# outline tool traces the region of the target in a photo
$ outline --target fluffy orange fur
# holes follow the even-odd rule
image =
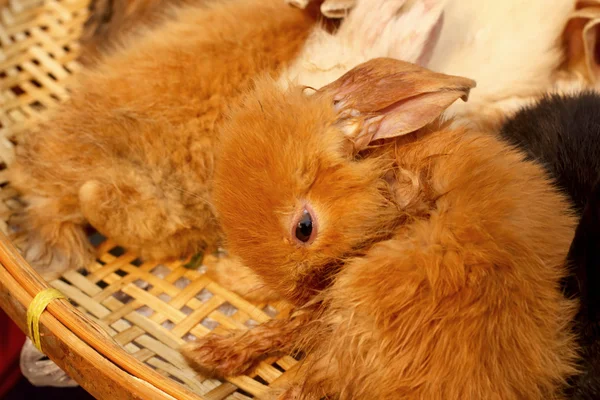
[[[223,126],[220,158],[216,168],[213,199],[230,250],[282,296],[305,310],[300,323],[292,319],[223,338],[210,335],[182,349],[190,363],[224,376],[245,372],[267,353],[300,349],[311,354],[296,382],[281,398],[318,399],[326,395],[341,399],[559,399],[567,377],[575,371],[576,347],[569,327],[577,305],[562,295],[558,282],[565,274],[564,262],[573,234],[575,221],[563,196],[559,194],[541,168],[490,134],[433,123],[415,133],[384,141],[357,154],[339,124],[340,116],[330,91],[308,96],[295,87],[283,94],[270,79],[263,79]],[[318,224],[318,234],[311,244],[299,244],[293,237],[294,217],[305,204],[310,204]],[[348,97],[359,99],[380,90],[382,99],[397,89],[380,81],[365,85],[360,75],[352,77],[363,85]]]
[[[280,295],[270,287],[265,284],[263,280],[250,269],[243,264],[239,258],[230,256],[224,257],[218,257],[212,254],[204,257],[203,262],[205,268],[205,275],[223,287],[235,292],[251,302],[260,303],[266,303],[281,300]]]
[[[215,127],[220,123],[223,113],[251,83],[252,78],[259,73],[275,74],[298,53],[315,21],[310,14],[290,7],[279,0],[235,0],[181,8],[174,11],[175,15],[155,29],[124,39],[124,44],[110,52],[95,67],[81,73],[69,102],[52,116],[49,123],[28,135],[18,147],[16,161],[10,172],[12,182],[23,194],[28,204],[25,215],[15,220],[21,228],[15,239],[29,261],[48,279],[56,277],[65,269],[86,266],[92,256],[82,227],[87,222],[118,243],[148,258],[166,260],[186,256],[218,242],[220,234],[209,199],[210,181],[214,166]]]
[[[132,0],[124,1],[92,0],[90,6],[91,12],[79,41],[82,45],[82,52],[78,60],[85,64],[92,64],[100,58],[102,53],[126,34],[136,30],[142,26],[156,23],[164,18],[167,10],[171,7],[183,4],[201,4],[203,0]]]

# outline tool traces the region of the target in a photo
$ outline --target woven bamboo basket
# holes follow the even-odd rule
[[[286,304],[253,304],[211,281],[201,271],[184,268],[185,261],[168,264],[143,263],[133,254],[98,235],[90,237],[97,250],[97,260],[85,271],[72,271],[48,284],[42,280],[7,238],[7,219],[22,206],[6,177],[6,169],[11,163],[19,138],[47,116],[48,112],[68,98],[70,81],[81,67],[77,60],[80,50],[78,41],[88,14],[89,0],[0,0],[0,305],[26,333],[26,310],[34,296],[51,285],[70,299],[51,302],[40,319],[41,345],[45,354],[95,397],[117,399],[236,399],[259,398],[268,388],[287,383],[299,362],[290,356],[266,360],[249,376],[232,377],[225,382],[200,376],[187,367],[177,350],[181,344],[212,331],[222,333],[231,328],[246,328],[289,312]]]

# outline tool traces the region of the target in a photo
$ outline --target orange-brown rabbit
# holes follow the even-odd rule
[[[301,349],[309,353],[296,382],[280,398],[397,399],[449,400],[460,399],[559,399],[566,378],[573,373],[577,350],[569,327],[577,304],[563,296],[558,283],[565,274],[564,262],[574,230],[574,219],[567,204],[540,167],[490,134],[450,127],[435,119],[459,97],[465,98],[474,82],[464,78],[438,74],[408,63],[386,59],[376,59],[362,64],[312,96],[295,87],[283,94],[270,79],[263,79],[223,126],[219,160],[216,166],[213,201],[230,250],[267,283],[303,311],[289,320],[275,320],[246,332],[233,332],[229,337],[208,336],[182,349],[189,362],[201,370],[227,376],[248,372],[257,361],[271,354]]]
[[[79,58],[82,63],[88,65],[92,64],[100,58],[103,51],[110,47],[126,34],[145,26],[151,26],[166,18],[167,11],[181,5],[190,4],[202,4],[203,0],[129,0],[125,1],[91,0],[90,5],[91,12],[79,41],[82,46],[82,53]]]
[[[296,56],[316,22],[312,14],[288,6],[281,0],[234,0],[202,2],[172,11],[173,16],[154,29],[124,39],[124,44],[114,49],[93,68],[81,74],[69,102],[53,115],[45,126],[27,136],[17,148],[17,159],[11,170],[11,179],[28,204],[25,214],[15,221],[20,229],[15,239],[27,259],[48,279],[54,278],[66,269],[86,266],[92,256],[83,228],[87,222],[118,243],[148,258],[162,260],[191,255],[203,247],[215,245],[220,235],[209,200],[210,178],[213,172],[215,135],[214,130],[226,108],[248,87],[258,72],[275,73]]]

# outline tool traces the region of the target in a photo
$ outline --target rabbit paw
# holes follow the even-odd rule
[[[180,350],[189,365],[204,375],[221,377],[241,375],[249,372],[261,361],[270,356],[281,355],[296,349],[296,341],[312,316],[309,312],[294,318],[273,320],[268,321],[248,331],[242,330],[235,331],[225,337],[219,336],[212,333],[193,342],[184,345]]]
[[[256,353],[247,347],[244,342],[239,340],[237,336],[222,337],[214,334],[210,334],[184,346],[181,350],[182,355],[193,368],[204,376],[220,378],[245,374],[253,368],[259,360]]]
[[[276,292],[267,287],[260,277],[242,263],[239,259],[230,257],[216,257],[211,255],[204,258],[204,264],[207,268],[206,275],[221,286],[242,296],[247,300],[256,303],[266,303],[282,299]]]
[[[321,11],[323,15],[329,18],[342,18],[347,16],[350,11],[355,5],[358,0],[326,0],[321,6]]]
[[[353,8],[357,1],[358,0],[325,0],[321,5],[320,10],[323,15],[328,18],[342,18],[348,15],[349,11]],[[302,9],[305,9],[312,0],[285,0],[287,3]]]
[[[21,228],[11,235],[12,242],[18,248],[25,259],[45,280],[50,281],[58,278],[68,270],[87,267],[94,259],[93,248],[89,242],[82,227],[72,223],[64,223],[49,227],[44,227],[43,231],[35,231],[27,229],[26,224],[18,227]]]

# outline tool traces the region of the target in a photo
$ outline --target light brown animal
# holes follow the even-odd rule
[[[463,128],[452,128],[436,119],[456,98],[465,97],[474,83],[468,79],[434,73],[411,64],[387,59],[376,59],[359,66],[315,94],[308,95],[296,87],[283,94],[271,79],[263,79],[221,128],[222,140],[215,176],[213,200],[230,250],[269,285],[304,312],[290,319],[270,322],[246,332],[234,332],[228,337],[210,335],[182,349],[185,356],[197,369],[226,377],[250,371],[256,362],[269,355],[301,349],[309,354],[296,383],[281,398],[319,399],[326,394],[338,399],[559,399],[565,379],[574,372],[576,350],[570,328],[576,304],[563,296],[558,283],[565,274],[564,261],[573,236],[574,220],[567,204],[540,167],[492,135]]]
[[[122,45],[112,50],[94,67],[81,74],[69,102],[51,117],[48,123],[28,136],[17,148],[16,162],[10,171],[11,180],[28,204],[25,214],[13,220],[21,229],[14,238],[27,259],[47,279],[55,278],[66,269],[86,267],[92,255],[83,227],[88,223],[119,244],[150,259],[167,260],[186,256],[218,244],[220,233],[209,200],[214,161],[215,127],[221,122],[223,113],[251,84],[251,80],[259,73],[275,74],[295,57],[315,23],[311,13],[295,9],[278,0],[235,0],[181,8],[175,11],[175,16],[141,35],[128,36]]]

